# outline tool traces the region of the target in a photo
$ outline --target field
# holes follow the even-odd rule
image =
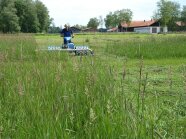
[[[46,138],[63,138],[67,139],[76,138],[80,139],[87,138],[115,139],[119,138],[136,139],[153,138],[169,138],[182,139],[186,138],[186,38],[186,34],[160,34],[156,35],[140,34],[106,34],[96,33],[94,34],[76,34],[73,42],[77,45],[87,45],[94,50],[95,56],[75,56],[69,53],[41,51],[40,49],[53,45],[61,45],[63,39],[56,35],[33,35],[29,34],[11,35],[0,35],[0,138]]]

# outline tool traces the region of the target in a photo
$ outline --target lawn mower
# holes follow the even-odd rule
[[[48,49],[46,50],[51,51],[66,51],[72,53],[74,53],[76,55],[87,55],[89,54],[94,55],[94,52],[87,46],[77,46],[73,44],[75,43],[71,42],[71,37],[64,37],[64,39],[66,39],[67,44],[63,44],[62,46],[48,46]]]

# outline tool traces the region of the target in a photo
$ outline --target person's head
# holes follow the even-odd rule
[[[67,29],[71,28],[70,27],[70,25],[68,23],[63,26]]]

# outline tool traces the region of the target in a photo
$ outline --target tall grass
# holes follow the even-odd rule
[[[152,35],[144,38],[136,37],[127,38],[123,38],[123,40],[111,42],[107,43],[106,52],[108,52],[108,53],[120,56],[125,56],[129,58],[139,58],[143,56],[144,58],[153,59],[171,58],[175,58],[186,57],[186,50],[185,52],[186,44],[186,36],[184,35],[157,35]]]
[[[0,138],[186,138],[185,123],[185,118],[186,114],[185,107],[185,75],[186,69],[184,65],[178,68],[164,67],[146,67],[145,62],[141,59],[137,61],[137,65],[130,68],[126,61],[121,68],[116,67],[119,62],[116,62],[116,65],[107,61],[102,61],[100,56],[90,57],[76,57],[67,53],[38,51],[27,51],[35,49],[36,44],[33,36],[2,36],[4,37],[0,42],[2,53],[6,57],[0,61]],[[18,50],[11,55],[12,49]],[[22,49],[19,49],[22,41]],[[32,58],[35,60],[27,60]]]
[[[37,57],[35,57],[35,52],[37,45],[35,39],[32,38],[34,37],[28,34],[22,35],[6,35],[0,34],[0,52],[1,58],[3,58],[5,60],[23,60],[33,60]]]

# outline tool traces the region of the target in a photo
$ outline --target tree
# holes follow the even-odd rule
[[[101,27],[102,28],[103,28],[104,20],[102,16],[99,16],[99,24]]]
[[[77,24],[73,26],[77,28],[78,28],[82,30],[82,29],[86,29],[88,27],[86,26]]]
[[[117,26],[118,24],[116,12],[112,13],[113,12],[109,12],[109,14],[105,16],[107,17],[104,19],[106,28],[109,28]]]
[[[129,9],[123,9],[119,11],[118,12],[118,26],[122,27],[121,26],[121,23],[125,22],[126,23],[129,25],[132,19],[132,15],[133,15],[132,11]]]
[[[0,31],[5,32],[16,32],[20,31],[22,32],[33,33],[46,31],[46,33],[50,24],[51,24],[50,19],[48,12],[48,10],[43,3],[38,0],[0,0]]]
[[[186,23],[186,4],[185,6],[184,4],[183,9],[181,13],[181,21],[184,23]]]
[[[87,27],[91,27],[95,29],[97,29],[97,28],[99,24],[99,20],[96,18],[90,18],[89,23],[88,21]]]
[[[105,25],[107,28],[114,27],[118,26],[119,25],[123,22],[126,22],[128,24],[131,22],[133,13],[132,12],[130,9],[121,9],[123,10],[118,10],[113,13],[111,12],[107,15],[106,16],[105,21]]]
[[[36,9],[37,17],[39,21],[39,32],[40,32],[46,31],[46,33],[50,24],[50,20],[47,7],[45,7],[45,6],[41,1],[37,0],[35,2]]]
[[[20,28],[18,20],[18,16],[16,14],[16,9],[14,4],[14,0],[1,0],[0,3],[0,31],[5,32],[3,33],[12,32],[19,32],[20,30]]]
[[[17,10],[17,16],[20,17],[19,22],[19,23],[21,27],[21,31],[23,32],[30,33],[34,33],[39,32],[39,25],[40,27],[39,21],[37,16],[36,7],[33,1],[31,0],[16,0],[15,2],[15,6]]]
[[[131,22],[133,13],[132,12],[130,9],[123,9],[117,12],[118,13],[117,17],[118,15],[118,23],[124,22],[129,23]]]
[[[158,8],[153,17],[156,19],[160,20],[160,21],[164,28],[165,27],[169,24],[169,26],[172,22],[173,23],[179,18],[180,14],[180,7],[179,3],[166,0],[159,0],[161,1],[157,2],[157,8]]]
[[[48,29],[48,33],[60,33],[60,29],[61,31],[60,27],[56,27],[54,21],[53,17],[52,19],[51,17],[49,23],[50,21],[50,25]]]
[[[24,28],[27,28],[25,27],[24,26],[25,23],[24,22],[26,21],[25,17],[26,19],[27,9],[27,4],[25,0],[16,0],[15,3],[15,7],[17,11],[16,13],[19,18],[19,24],[21,28],[22,33],[23,32],[27,32],[29,30]]]

